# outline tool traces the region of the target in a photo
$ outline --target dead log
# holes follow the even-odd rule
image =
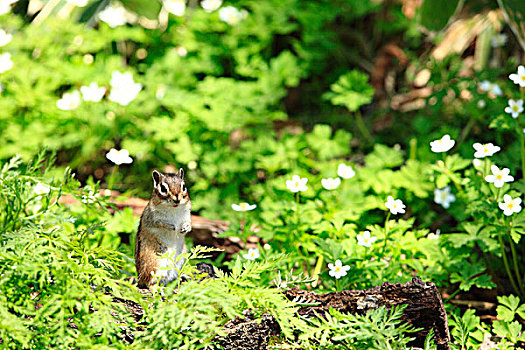
[[[350,290],[319,295],[311,291],[296,289],[290,289],[284,293],[289,300],[299,297],[319,305],[304,307],[298,310],[300,315],[313,316],[317,313],[327,312],[331,308],[346,313],[363,314],[370,310],[383,306],[390,308],[400,305],[406,305],[402,319],[415,328],[423,328],[413,335],[416,337],[412,346],[423,347],[425,338],[430,330],[434,328],[436,344],[439,350],[449,350],[450,337],[446,313],[438,290],[433,282],[423,282],[419,277],[415,277],[410,281],[402,284],[398,283],[392,284],[386,282],[379,286],[365,290]]]
[[[424,282],[418,277],[414,277],[410,282],[391,284],[386,282],[379,286],[364,290],[348,290],[323,294],[317,294],[311,291],[302,290],[295,288],[284,291],[284,296],[290,300],[300,299],[316,305],[301,307],[298,311],[299,316],[314,317],[327,312],[332,308],[344,313],[364,314],[371,310],[384,306],[389,309],[393,307],[402,305],[406,306],[402,317],[403,321],[421,330],[409,335],[416,338],[408,345],[418,348],[423,348],[425,339],[430,330],[434,330],[436,346],[438,350],[449,350],[450,337],[446,315],[440,295],[434,283],[430,282]],[[274,317],[265,313],[260,319],[247,318],[233,320],[226,324],[224,329],[227,335],[217,339],[222,349],[237,350],[252,350],[267,349],[269,340],[280,334],[280,329]],[[143,311],[139,304],[123,300],[114,299],[119,302],[125,302],[129,311],[137,321],[143,317]],[[145,290],[143,294],[147,296],[149,291]]]

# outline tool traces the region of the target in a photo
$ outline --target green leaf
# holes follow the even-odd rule
[[[433,184],[428,180],[429,176],[426,176],[425,171],[429,168],[424,164],[415,160],[408,160],[404,166],[399,171],[394,174],[393,182],[399,187],[405,188],[410,191],[414,193],[417,197],[424,198],[428,197],[431,192],[433,188]]]
[[[481,275],[481,273],[485,271],[485,267],[479,264],[467,264],[469,263],[463,265],[459,274],[455,272],[451,274],[451,282],[454,283],[461,282],[459,287],[461,290],[468,291],[474,285],[480,288],[490,289],[496,287],[496,285],[491,279],[490,275]]]
[[[437,31],[443,29],[447,24],[456,11],[459,10],[458,6],[461,2],[458,0],[424,0],[421,6],[420,11],[420,15],[419,19],[421,24],[430,30]]]
[[[517,123],[515,119],[511,118],[508,114],[502,114],[492,119],[489,125],[489,128],[494,129],[496,129],[502,131],[509,130],[513,130],[517,127]]]
[[[403,163],[403,158],[402,151],[398,149],[379,144],[376,144],[373,151],[365,157],[365,162],[368,167],[374,169],[389,168],[393,168],[399,166]]]
[[[161,9],[161,5],[160,1],[156,0],[151,1],[149,0],[122,0],[122,3],[125,7],[139,15],[146,17],[150,19],[154,19],[158,18],[159,13]]]
[[[498,319],[505,321],[510,321],[514,320],[515,316],[519,308],[520,312],[525,312],[525,304],[519,307],[520,302],[520,298],[511,294],[510,296],[498,296],[497,298],[500,305],[498,305],[496,310]],[[522,317],[522,315],[519,316]]]
[[[306,140],[311,148],[315,151],[319,158],[323,160],[341,156],[347,153],[348,151],[351,135],[347,132],[343,130],[338,130],[335,134],[334,138],[332,140],[332,129],[329,125],[319,124],[314,127],[312,132],[306,135]]]
[[[506,338],[510,340],[511,342],[516,343],[518,337],[521,332],[522,327],[517,320],[511,323],[502,321],[493,321],[493,330],[498,336]]]
[[[353,70],[341,76],[340,76],[337,82],[331,85],[331,92],[325,94],[323,97],[331,101],[335,105],[344,105],[349,111],[354,112],[358,110],[361,106],[371,103],[374,93],[374,88],[368,84],[368,75],[365,74],[357,70]]]

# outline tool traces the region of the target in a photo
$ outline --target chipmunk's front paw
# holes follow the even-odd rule
[[[189,233],[192,229],[191,223],[183,223],[181,229],[181,233],[184,234]]]

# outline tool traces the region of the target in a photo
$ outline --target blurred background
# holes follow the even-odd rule
[[[350,342],[344,316],[337,327],[321,322],[312,330],[292,311],[298,304],[284,299],[279,289],[296,284],[319,293],[377,286],[384,282],[406,282],[417,276],[437,284],[447,310],[455,349],[488,349],[497,342],[500,349],[512,349],[525,341],[522,330],[525,317],[524,251],[525,211],[521,211],[521,199],[525,189],[525,119],[522,114],[525,88],[525,0],[317,0],[187,0],[0,0],[0,348],[92,348],[101,344],[133,348],[179,348],[191,342],[196,349],[208,346],[228,320],[243,316],[249,307],[255,318],[268,311],[277,318],[285,333],[279,342],[293,344],[301,333],[304,348],[321,348],[317,330],[328,326],[323,342],[332,350],[331,336]],[[213,266],[232,273],[210,283],[186,283],[168,304],[160,297],[148,304],[130,283],[135,273],[133,250],[139,216],[129,207],[137,200],[144,206],[152,190],[151,170],[174,172],[183,167],[195,214],[221,222],[229,230],[213,237],[219,244],[229,238],[235,250],[214,254]],[[106,291],[143,304],[144,319],[125,319],[132,337],[122,342],[123,328],[113,320],[117,304]],[[499,189],[485,180],[496,164],[514,179]],[[444,151],[433,151],[429,144],[447,134],[455,141]],[[392,214],[385,206],[397,198],[407,209]],[[391,337],[404,345],[410,340],[400,330]],[[475,153],[480,147],[489,150],[492,158]],[[117,195],[124,206],[111,204]],[[296,178],[302,186],[287,186]],[[332,273],[337,260],[342,270]],[[383,333],[371,331],[373,339]]]
[[[65,1],[1,0],[0,160],[19,154],[28,160],[43,148],[57,152],[58,165],[71,167],[82,182],[99,182],[107,188],[113,165],[104,156],[112,148],[128,150],[135,162],[121,166],[112,187],[148,198],[151,169],[186,168],[194,199],[194,209],[206,216],[221,218],[220,206],[243,196],[259,200],[257,184],[269,177],[317,158],[344,156],[356,162],[377,143],[398,145],[423,161],[431,157],[427,142],[448,132],[459,139],[459,151],[471,149],[470,139],[493,132],[488,128],[502,112],[506,101],[498,105],[481,102],[495,97],[478,90],[478,82],[495,79],[515,70],[523,55],[522,1],[371,1],[197,1],[167,0],[163,2],[136,0],[119,2],[76,0]],[[500,134],[498,141],[510,143],[505,156],[515,164],[513,143]],[[126,73],[120,82],[112,82],[113,72]],[[79,93],[93,83],[91,90],[95,98]]]

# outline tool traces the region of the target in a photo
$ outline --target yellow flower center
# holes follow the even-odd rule
[[[300,185],[299,184],[298,182],[295,182],[294,185],[296,188]]]
[[[246,210],[247,203],[240,203],[240,205],[239,205],[241,210],[244,211]]]
[[[444,202],[447,198],[447,194],[446,193],[442,193],[441,197]]]
[[[486,148],[484,148],[483,151],[484,153],[488,153],[488,149]]]
[[[519,106],[515,105],[513,107],[512,105],[512,109],[514,112],[518,112],[518,107]]]
[[[519,78],[521,78],[521,80],[525,81],[525,75],[523,75]]]
[[[341,267],[337,266],[335,268],[336,272],[340,272],[341,271]]]
[[[499,180],[502,180],[502,176],[503,175],[499,174],[497,176],[496,174],[496,178]]]
[[[507,206],[509,209],[513,209],[514,205],[513,203],[508,203]]]

